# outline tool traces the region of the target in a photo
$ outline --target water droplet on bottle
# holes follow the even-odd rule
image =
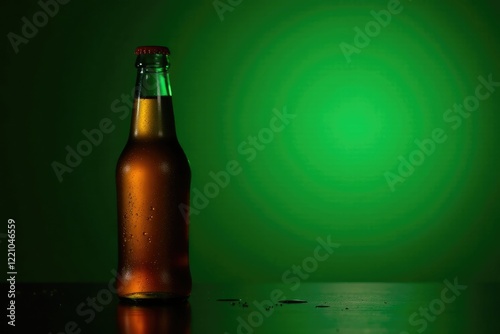
[[[152,206],[151,205],[151,210],[154,211],[156,209]]]
[[[151,243],[151,238],[148,238],[149,243]]]
[[[147,232],[143,232],[144,237],[145,236],[149,234]]]

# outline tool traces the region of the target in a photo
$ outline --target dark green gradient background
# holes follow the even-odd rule
[[[342,246],[310,276],[309,281],[408,281],[453,279],[477,281],[500,281],[498,144],[500,137],[500,87],[455,131],[443,119],[443,112],[474,92],[480,75],[500,81],[499,4],[495,1],[402,1],[404,9],[348,64],[338,45],[342,42],[353,44],[354,28],[373,20],[369,11],[387,9],[387,1],[281,1],[245,0],[220,21],[211,1],[88,1],[72,0],[15,55],[6,36],[2,45],[2,195],[0,232],[5,232],[7,218],[16,218],[18,281],[108,281],[117,260],[117,239],[114,168],[129,132],[130,116],[123,120],[111,111],[111,102],[132,91],[135,77],[133,49],[140,44],[162,44],[171,47],[171,77],[178,136],[190,160],[193,172],[192,187],[201,190],[211,179],[208,173],[223,170],[230,159],[239,161],[243,170],[191,221],[191,262],[194,281],[281,281],[283,272],[313,254],[317,237],[330,238]],[[96,128],[103,117],[111,119],[117,128],[59,184],[50,164],[54,161],[64,162],[66,144],[74,148],[84,138],[81,131]],[[406,157],[417,148],[413,140],[429,138],[434,128],[442,128],[449,137],[403,184],[397,184],[393,193],[384,178],[385,171],[397,172],[399,155]],[[274,108],[297,115],[250,163],[238,150],[239,144],[269,125]],[[31,17],[39,8],[35,1],[21,1],[2,9],[1,33],[20,33],[22,16]],[[6,241],[2,239],[1,249],[5,255]]]

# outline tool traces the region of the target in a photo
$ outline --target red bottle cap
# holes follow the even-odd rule
[[[170,55],[170,52],[168,48],[163,46],[141,46],[136,48],[135,53],[136,55],[147,54],[157,54]]]

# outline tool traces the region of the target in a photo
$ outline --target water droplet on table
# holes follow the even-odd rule
[[[306,300],[296,299],[288,299],[286,300],[280,300],[279,303],[286,304],[298,304],[307,303],[307,301]]]

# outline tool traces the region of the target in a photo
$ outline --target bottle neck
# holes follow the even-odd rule
[[[132,118],[130,138],[134,140],[152,140],[175,139],[176,135],[172,99],[172,94],[169,80],[168,67],[168,61],[165,55],[154,54],[152,55],[138,55],[136,63],[137,71],[137,75],[134,106]]]

